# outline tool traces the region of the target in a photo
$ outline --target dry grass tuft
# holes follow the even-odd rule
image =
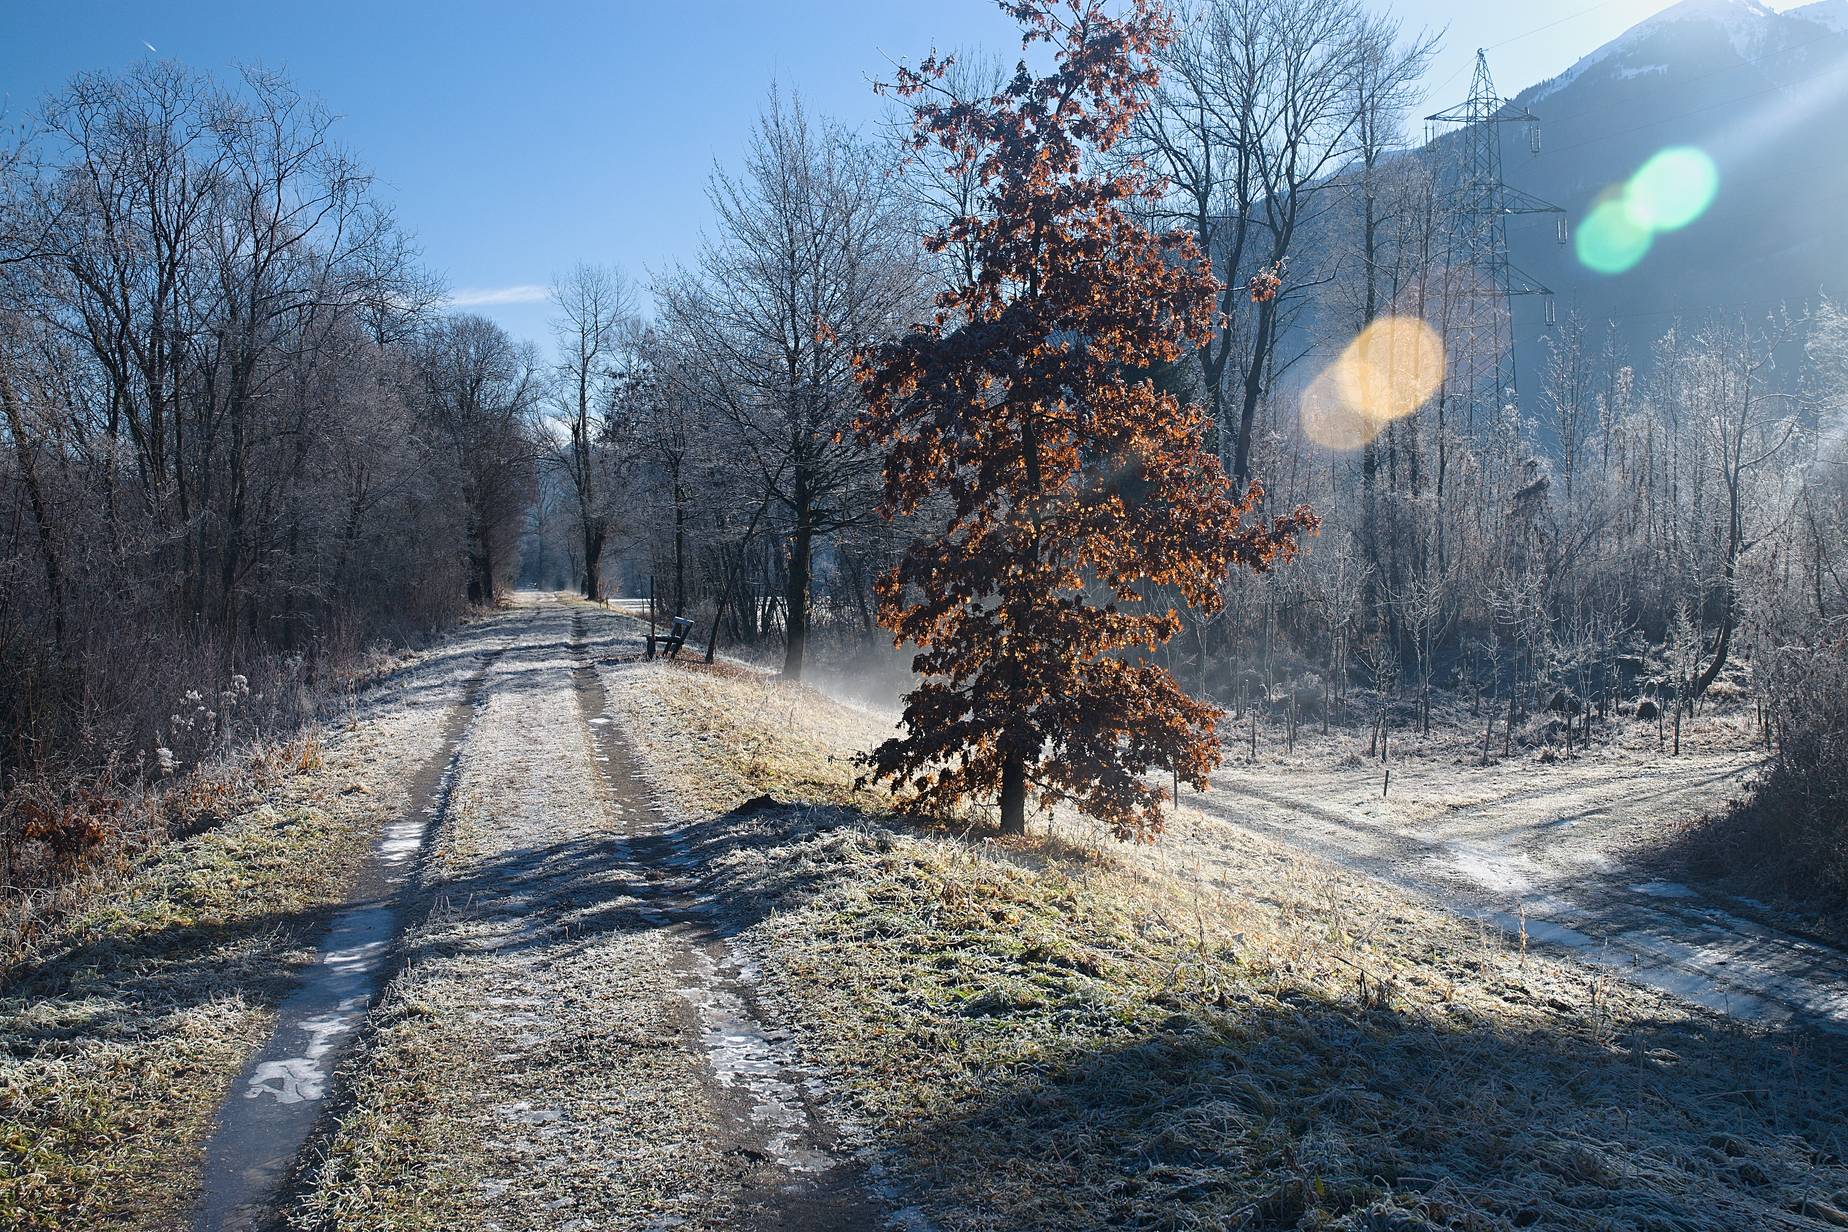
[[[298,741],[294,757],[294,767],[297,773],[310,773],[320,769],[324,766],[319,735],[311,732]]]

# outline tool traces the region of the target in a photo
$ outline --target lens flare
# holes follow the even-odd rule
[[[1595,207],[1577,229],[1574,241],[1576,254],[1581,263],[1597,273],[1611,275],[1622,273],[1634,267],[1647,253],[1653,241],[1653,230],[1637,222],[1622,196],[1606,200]]]
[[[1619,188],[1605,192],[1576,230],[1575,249],[1579,261],[1593,271],[1608,275],[1622,273],[1634,267],[1647,254],[1657,234],[1683,228],[1702,216],[1717,195],[1720,179],[1717,165],[1703,150],[1690,146],[1673,146],[1657,152]]]
[[[1344,452],[1359,449],[1374,439],[1387,421],[1377,421],[1353,411],[1340,395],[1332,367],[1316,376],[1304,390],[1300,405],[1301,420],[1305,435],[1316,444],[1329,449]]]
[[[1388,421],[1413,413],[1435,391],[1443,376],[1444,360],[1442,344],[1434,330],[1418,317],[1395,317],[1377,319],[1357,337],[1334,367],[1338,386],[1344,400],[1375,420]]]
[[[1624,207],[1638,225],[1654,231],[1670,231],[1685,227],[1703,214],[1714,199],[1719,187],[1718,169],[1712,159],[1698,148],[1681,146],[1667,148],[1652,156],[1627,183],[1624,192]]]
[[[1416,316],[1388,316],[1371,323],[1305,388],[1300,401],[1301,422],[1308,439],[1327,448],[1346,451],[1366,445],[1394,420],[1414,413],[1442,384],[1445,365],[1444,347],[1436,331]]]

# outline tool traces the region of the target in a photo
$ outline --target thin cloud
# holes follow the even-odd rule
[[[550,294],[545,286],[536,284],[521,284],[496,288],[464,288],[453,291],[445,299],[446,304],[453,307],[465,307],[543,302]]]

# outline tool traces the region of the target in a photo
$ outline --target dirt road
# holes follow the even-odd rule
[[[1785,929],[1765,905],[1666,879],[1650,869],[1649,848],[1679,822],[1699,817],[1742,789],[1758,758],[1738,749],[1659,756],[1645,746],[1605,751],[1582,764],[1540,765],[1530,759],[1482,769],[1453,757],[1394,762],[1390,786],[1379,763],[1313,757],[1292,765],[1247,765],[1236,751],[1204,796],[1186,798],[1211,820],[1278,839],[1424,896],[1457,913],[1730,1015],[1773,1022],[1793,1019],[1848,1032],[1848,953]]]
[[[405,666],[328,739],[332,798],[378,802],[351,817],[377,839],[370,862],[288,947],[289,989],[252,988],[248,1044],[229,1055],[192,1226],[211,1232],[386,1228],[537,1232],[1156,1226],[1229,1226],[1252,1215],[1251,1194],[1296,1194],[1307,1141],[1338,1205],[1423,1202],[1435,1176],[1525,1226],[1624,1201],[1636,1212],[1704,1212],[1596,1226],[1764,1227],[1767,1210],[1840,1225],[1839,1044],[1805,1032],[1756,1031],[1598,973],[1596,963],[1744,1017],[1842,1024],[1844,957],[1682,886],[1641,875],[1630,854],[1658,825],[1711,799],[1746,768],[1743,755],[1688,755],[1666,772],[1637,752],[1557,768],[1513,761],[1486,777],[1442,756],[1403,759],[1383,801],[1376,768],[1341,756],[1228,768],[1157,846],[1099,846],[1089,825],[1021,848],[898,827],[862,809],[851,762],[886,724],[734,665],[686,671],[641,663],[636,623],[557,596],[525,595]],[[1520,953],[1445,913],[1477,917],[1594,965]],[[73,1015],[92,983],[72,978]]]
[[[537,1228],[649,1227],[820,1230],[878,1227],[884,1218],[842,1127],[830,1119],[821,1081],[795,1057],[790,1032],[759,1007],[752,958],[735,944],[744,908],[701,892],[704,860],[685,832],[651,805],[606,703],[641,647],[612,620],[585,621],[584,609],[551,597],[521,595],[516,607],[457,650],[470,678],[435,700],[414,682],[392,691],[386,709],[447,703],[449,720],[435,727],[412,813],[383,833],[355,904],[333,920],[319,954],[281,1010],[271,1038],[227,1097],[208,1148],[207,1185],[195,1226],[205,1230],[278,1227],[285,1213],[326,1226],[390,1226],[403,1211],[450,1213],[456,1227]]]

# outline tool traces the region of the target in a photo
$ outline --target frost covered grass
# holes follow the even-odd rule
[[[405,786],[435,740],[442,706],[408,706],[350,713],[348,727],[330,737],[314,734],[180,786],[193,796],[182,834],[112,868],[98,868],[69,894],[51,924],[15,946],[0,989],[0,1227],[40,1230],[153,1228],[183,1225],[199,1190],[202,1146],[214,1112],[251,1050],[264,1038],[293,964],[308,957],[310,939],[374,840],[380,823],[408,806]],[[406,679],[419,701],[453,690],[454,666],[438,660]]]
[[[217,1102],[267,1026],[270,1008],[317,912],[340,898],[341,873],[363,853],[367,832],[334,783],[307,774],[253,791],[221,826],[162,848],[114,889],[69,919],[15,970],[0,1003],[0,1225],[47,1230],[159,1226],[179,1217],[195,1192],[185,1179],[197,1172],[197,1151]]]
[[[1106,846],[1069,818],[1015,848],[879,818],[877,799],[853,793],[851,755],[880,736],[880,720],[759,676],[653,663],[616,669],[610,693],[659,793],[686,814],[714,816],[716,887],[770,904],[748,935],[783,1014],[941,1227],[1671,1228],[1826,1227],[1848,1223],[1848,1059],[1840,1040],[1746,1028],[1459,922],[1380,884],[1251,834],[1235,834],[1183,810],[1167,843],[1149,850]],[[793,807],[725,817],[725,810],[766,791]],[[1211,844],[1220,876],[1198,875]]]
[[[726,811],[761,792],[814,803],[873,803],[878,797],[855,789],[854,755],[887,733],[888,723],[872,714],[839,704],[806,687],[773,683],[765,674],[721,662],[712,666],[658,662],[638,664],[613,678],[611,692],[627,721],[643,724],[634,742],[636,754],[657,784],[673,786],[658,803],[681,816],[708,816]],[[689,680],[697,687],[679,687]]]

